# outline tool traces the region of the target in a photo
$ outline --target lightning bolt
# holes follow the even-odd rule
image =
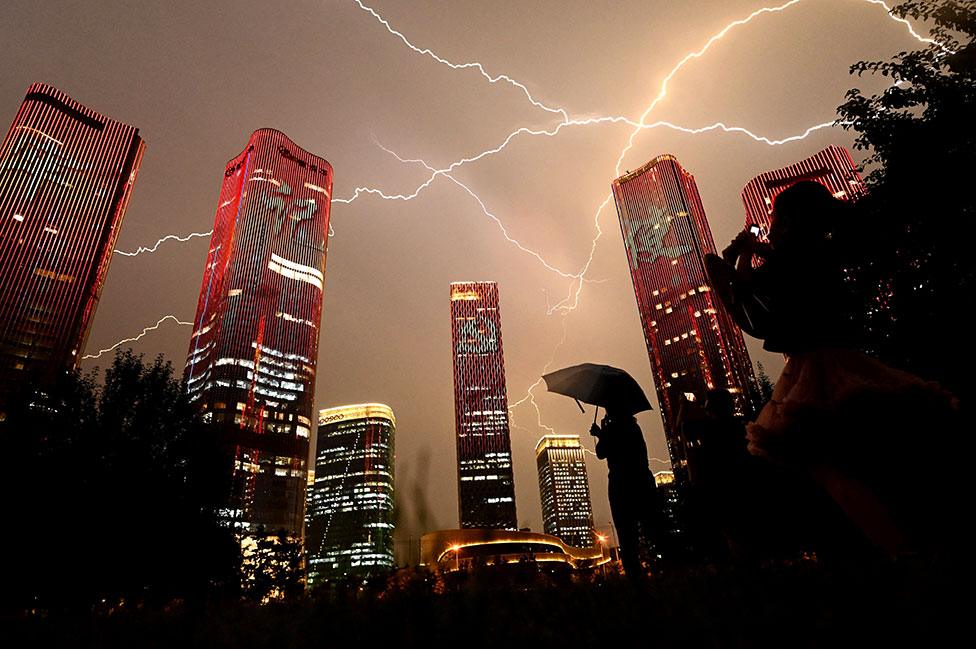
[[[441,64],[455,70],[476,69],[489,83],[494,84],[505,82],[519,89],[532,105],[547,112],[561,115],[565,121],[569,117],[563,108],[547,106],[535,99],[525,85],[505,74],[493,76],[486,71],[482,64],[476,62],[460,63],[453,63],[436,54],[430,49],[417,47],[406,38],[403,34],[392,27],[389,22],[372,9],[359,0],[353,0],[362,10],[368,13],[386,28],[389,33],[395,36],[409,48],[419,54],[427,56]]]
[[[186,242],[194,238],[212,236],[214,230],[210,230],[205,232],[192,232],[185,235],[177,235],[173,234],[167,235],[161,238],[153,245],[149,247],[140,246],[134,251],[130,251],[114,250],[114,253],[120,255],[128,257],[134,257],[146,253],[155,253],[161,244],[171,240],[179,242]],[[333,237],[335,233],[330,221],[328,236]]]
[[[475,192],[452,176],[450,172],[463,164],[476,161],[501,151],[516,137],[523,134],[555,137],[565,126],[607,123],[625,123],[633,127],[626,146],[622,149],[615,166],[615,175],[619,176],[622,163],[627,154],[633,147],[637,136],[644,130],[663,126],[695,134],[719,128],[727,132],[743,133],[758,141],[773,146],[804,139],[814,131],[835,125],[833,121],[812,126],[801,134],[778,140],[757,135],[742,127],[729,127],[720,122],[703,129],[691,129],[666,122],[646,123],[647,118],[667,95],[670,82],[686,64],[703,56],[718,41],[735,28],[747,24],[762,15],[781,12],[804,0],[792,0],[776,6],[757,9],[744,18],[733,21],[707,40],[701,48],[685,55],[665,76],[657,93],[637,122],[617,115],[583,119],[570,119],[565,109],[546,106],[535,100],[527,88],[507,75],[492,76],[478,63],[455,64],[425,48],[418,48],[372,9],[366,6],[359,0],[354,0],[359,7],[369,13],[411,49],[453,69],[477,68],[491,84],[503,79],[521,89],[532,104],[548,112],[561,114],[563,119],[555,128],[542,130],[523,127],[514,131],[498,146],[468,158],[463,158],[442,169],[435,170],[423,160],[402,158],[385,147],[380,146],[403,162],[418,162],[432,172],[430,177],[410,194],[388,195],[381,190],[365,187],[356,188],[354,196],[340,201],[348,204],[363,194],[373,194],[387,200],[411,200],[432,183],[438,175],[444,175],[461,187],[479,203],[483,212],[499,225],[505,238],[524,251],[536,257],[547,269],[572,279],[569,295],[554,306],[547,306],[549,316],[558,311],[566,315],[578,307],[580,294],[603,232],[599,222],[602,213],[612,199],[612,193],[607,195],[593,216],[595,233],[587,259],[580,272],[573,274],[553,267],[538,253],[527,249],[509,235],[498,217],[492,214]],[[892,15],[887,4],[881,0],[865,0],[884,7],[889,17],[904,24],[913,37],[923,42],[934,43],[934,40],[920,37],[907,20]],[[527,400],[535,407],[540,427],[552,430],[542,424],[538,406],[534,399],[534,391],[541,379],[533,383],[525,397],[511,406],[510,411]]]
[[[895,21],[904,24],[911,36],[921,42],[936,45],[946,54],[954,54],[955,51],[947,48],[941,43],[933,39],[921,36],[914,29],[912,25],[907,19],[895,16],[887,3],[883,0],[861,0],[875,5],[879,5],[884,8],[890,18]]]
[[[130,257],[134,257],[144,253],[152,253],[156,252],[159,246],[166,241],[173,240],[180,242],[185,242],[198,237],[208,237],[212,235],[213,231],[211,230],[206,232],[192,232],[183,236],[173,234],[167,235],[159,239],[155,244],[150,247],[145,247],[141,246],[134,251],[128,252],[127,251],[115,250],[115,254]]]
[[[816,131],[834,126],[836,121],[823,122],[807,128],[801,133],[780,139],[772,139],[740,126],[729,126],[722,122],[717,122],[703,127],[689,127],[662,120],[646,124],[621,116],[605,116],[566,120],[549,129],[534,129],[527,127],[521,127],[510,133],[499,145],[482,151],[472,156],[459,159],[440,169],[436,169],[420,159],[399,159],[405,163],[423,163],[431,173],[429,177],[408,194],[389,194],[380,189],[364,186],[355,188],[354,192],[350,197],[333,199],[334,203],[349,204],[364,195],[374,195],[384,200],[397,201],[408,201],[416,198],[440,176],[448,175],[463,165],[478,161],[502,151],[516,138],[522,135],[556,137],[565,127],[576,126],[587,126],[603,124],[625,124],[640,130],[648,130],[663,128],[688,134],[697,135],[717,131],[728,133],[743,134],[757,142],[772,146],[777,146],[804,139]],[[388,148],[378,145],[389,153]]]
[[[143,328],[142,332],[134,337],[124,338],[108,348],[99,350],[97,353],[84,355],[81,360],[92,359],[96,359],[100,357],[104,354],[113,351],[122,345],[128,342],[134,342],[139,340],[145,336],[148,332],[156,330],[167,320],[172,320],[180,325],[187,326],[192,326],[192,322],[183,321],[172,315],[166,315],[161,318],[153,325]]]
[[[514,424],[514,411],[518,406],[527,401],[531,403],[536,413],[536,422],[538,427],[547,430],[551,434],[556,434],[555,430],[542,422],[541,410],[535,400],[534,390],[545,380],[541,376],[546,374],[551,368],[560,349],[565,343],[567,336],[567,325],[565,317],[561,321],[562,329],[561,338],[554,347],[549,359],[542,371],[539,378],[528,388],[526,396],[508,407],[510,421]]]
[[[547,112],[559,115],[564,119],[552,130],[517,129],[500,146],[468,159],[462,159],[441,170],[434,170],[435,174],[409,195],[388,195],[376,188],[358,187],[351,198],[333,200],[333,202],[347,204],[364,194],[372,194],[387,200],[409,200],[415,197],[439,175],[452,171],[458,166],[501,151],[516,136],[522,134],[555,136],[563,127],[607,123],[624,123],[636,129],[617,163],[618,176],[622,159],[633,145],[633,139],[640,130],[664,127],[692,134],[697,134],[717,129],[744,134],[757,141],[772,145],[778,145],[803,139],[813,131],[832,126],[833,121],[811,127],[801,134],[777,140],[757,135],[742,127],[728,126],[720,122],[700,129],[687,128],[667,122],[645,124],[644,120],[666,94],[668,84],[677,72],[692,59],[700,58],[711,46],[733,28],[747,23],[762,14],[780,12],[804,0],[793,0],[777,6],[758,9],[745,18],[734,21],[710,38],[702,48],[685,56],[665,77],[658,95],[649,106],[639,122],[620,116],[610,116],[582,119],[570,119],[566,108],[549,106],[537,100],[525,85],[506,74],[492,75],[479,62],[454,63],[440,56],[428,48],[419,48],[374,10],[359,0],[353,0],[359,8],[370,15],[410,49],[454,70],[476,69],[491,84],[505,82],[517,88],[523,93],[530,104]],[[904,25],[911,36],[920,42],[937,45],[946,53],[952,52],[936,40],[918,35],[909,20],[892,15],[889,5],[883,0],[858,0],[883,7],[889,18]],[[209,236],[211,233],[192,233],[183,236],[167,235],[148,248],[140,246],[135,252],[116,251],[116,255],[131,256],[154,252],[163,241],[172,240],[184,242],[194,237]],[[330,237],[334,235],[330,224]]]
[[[574,274],[561,270],[547,262],[539,253],[524,246],[510,235],[501,220],[496,215],[489,211],[482,199],[467,185],[454,177],[445,170],[437,170],[422,159],[407,159],[402,157],[394,151],[377,142],[377,146],[403,163],[421,164],[430,171],[441,172],[431,177],[430,183],[436,175],[442,175],[469,194],[479,205],[483,213],[496,223],[505,238],[519,249],[535,258],[548,270],[566,278],[578,278],[578,274]]]
[[[387,200],[412,200],[439,176],[449,179],[476,200],[484,213],[497,224],[506,240],[537,259],[546,269],[572,280],[568,296],[555,305],[547,306],[547,314],[559,313],[566,315],[578,307],[580,294],[603,232],[599,222],[601,214],[612,199],[612,194],[607,195],[593,216],[595,233],[586,262],[578,273],[570,273],[549,264],[538,252],[528,249],[511,236],[500,219],[492,213],[472,189],[450,174],[460,166],[500,152],[516,137],[522,135],[555,137],[566,126],[585,126],[608,123],[625,124],[633,128],[626,145],[619,155],[615,169],[617,177],[625,156],[633,147],[637,136],[643,131],[661,127],[692,134],[699,134],[714,130],[744,134],[759,142],[774,146],[803,139],[815,131],[832,126],[835,122],[827,122],[810,127],[800,134],[777,140],[758,135],[743,127],[726,125],[720,122],[701,128],[690,128],[662,121],[647,124],[646,119],[668,93],[668,85],[676,74],[689,62],[702,57],[712,45],[734,28],[747,24],[761,15],[782,12],[804,0],[791,0],[777,6],[760,8],[743,18],[730,23],[706,41],[700,49],[685,55],[665,76],[657,94],[637,121],[620,116],[607,116],[571,119],[565,108],[546,105],[534,97],[528,87],[506,74],[492,75],[479,62],[453,63],[427,48],[418,47],[375,11],[360,0],[353,0],[360,9],[369,14],[411,50],[455,70],[475,69],[491,84],[506,83],[520,90],[531,105],[544,111],[561,116],[561,120],[553,129],[538,129],[520,128],[510,134],[501,145],[455,162],[443,169],[435,169],[423,161],[398,158],[403,162],[420,162],[431,171],[431,176],[410,194],[389,195],[375,188],[357,187],[352,197],[333,201],[347,204],[365,194],[375,195]],[[210,232],[191,232],[186,235],[166,235],[150,247],[141,247],[131,252],[116,250],[116,254],[132,257],[147,253],[154,253],[162,243],[171,240],[186,242],[193,238],[211,236]],[[951,51],[933,39],[920,36],[908,20],[892,15],[890,7],[882,0],[858,0],[882,6],[891,20],[904,24],[911,36],[921,42],[937,45],[947,52]],[[156,329],[166,320],[171,319],[182,325],[193,326],[171,315],[162,317],[154,326],[147,327],[137,336],[121,340],[113,346],[82,358],[97,358],[125,343],[137,341],[149,332]],[[542,379],[533,383],[525,397],[511,406],[510,410],[528,400],[535,406],[539,427],[552,430],[541,423],[541,414],[534,400],[534,390]],[[553,358],[561,345],[561,341],[553,351]],[[565,340],[565,321],[563,321],[563,340]],[[330,238],[334,234],[330,223]]]
[[[644,111],[630,135],[627,143],[619,155],[615,168],[615,176],[620,177],[622,163],[628,152],[633,148],[636,137],[640,134],[646,125],[645,121],[650,114],[667,95],[669,84],[676,74],[689,62],[702,57],[716,42],[725,37],[728,32],[753,20],[762,15],[782,12],[804,0],[790,0],[782,5],[757,9],[744,18],[733,21],[708,39],[702,47],[685,55],[665,76],[657,94]],[[580,279],[584,278],[594,258],[597,245],[603,233],[599,223],[600,215],[612,199],[612,192],[604,198],[594,215],[594,225],[596,233],[592,243],[590,254],[580,274]],[[576,309],[579,303],[579,298],[584,281],[578,281],[564,300],[549,309],[549,315],[557,311],[570,312]],[[906,25],[910,34],[919,41],[929,43],[937,43],[932,39],[924,38],[917,34],[908,21],[891,14],[891,10],[883,0],[858,0],[883,6],[891,19]],[[786,138],[780,142],[766,142],[774,145],[803,139],[816,130],[833,125],[832,122],[808,128],[803,134]]]

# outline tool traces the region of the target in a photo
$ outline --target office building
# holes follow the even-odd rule
[[[728,389],[733,395],[740,415],[756,411],[759,401],[757,384],[741,332],[709,287],[704,268],[704,254],[715,252],[715,246],[694,178],[672,155],[661,155],[614,181],[612,187],[629,265],[671,461],[679,485],[687,481],[685,446],[676,424],[682,398],[703,400],[708,390],[716,388]]]
[[[832,145],[805,159],[782,168],[762,173],[746,184],[742,191],[742,198],[746,212],[746,226],[758,225],[763,238],[768,231],[774,198],[781,192],[796,182],[808,180],[818,182],[826,186],[836,198],[854,201],[866,195],[866,187],[849,152],[844,148]]]
[[[368,403],[320,410],[315,457],[314,482],[308,497],[307,525],[305,538],[309,584],[313,586],[327,580],[351,576],[366,577],[394,568],[394,441],[396,425],[393,411],[384,404]]]
[[[62,373],[75,367],[81,358],[145,148],[137,129],[95,112],[50,85],[31,84],[0,150],[0,312],[0,419],[5,418],[6,402],[21,390],[44,389]]]
[[[190,397],[200,408],[224,454],[221,470],[224,484],[214,506],[222,522],[244,534],[284,532],[291,537],[300,536],[303,528],[308,455],[321,318],[333,169],[326,160],[308,153],[278,131],[263,128],[253,133],[245,149],[228,163],[225,170],[190,343],[184,376]]]
[[[594,546],[595,540],[592,510],[584,452],[578,435],[545,435],[536,445],[536,454],[544,532],[549,535],[557,537],[568,545],[581,548]]]
[[[459,519],[461,528],[517,529],[516,509],[498,290],[495,282],[457,282],[450,285],[458,474]]]

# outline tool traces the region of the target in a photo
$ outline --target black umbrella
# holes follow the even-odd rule
[[[637,381],[625,371],[611,366],[585,363],[552,372],[543,376],[549,391],[571,397],[579,401],[632,414],[653,409]]]

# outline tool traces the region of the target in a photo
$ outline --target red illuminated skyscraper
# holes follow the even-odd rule
[[[278,131],[263,128],[253,133],[245,150],[226,165],[185,371],[187,390],[212,425],[226,456],[226,498],[216,505],[224,522],[243,532],[256,532],[261,525],[269,534],[284,529],[288,534],[300,536],[303,524],[309,439],[311,429],[333,172],[328,161],[308,153]]]
[[[866,194],[866,188],[848,151],[844,148],[832,145],[806,159],[779,169],[763,173],[753,179],[743,188],[742,198],[746,211],[746,225],[759,225],[763,236],[768,232],[773,202],[778,194],[796,182],[803,180],[811,180],[823,184],[838,198],[854,201]]]
[[[742,335],[707,284],[703,256],[716,250],[694,178],[670,155],[662,155],[614,181],[612,187],[631,273],[671,459],[677,477],[682,484],[687,477],[684,445],[676,429],[676,420],[682,399],[691,394],[701,402],[710,388],[725,388],[734,394],[739,412],[751,413],[758,404],[758,388]]]
[[[495,282],[463,282],[451,284],[451,310],[458,468],[459,521],[462,528],[517,529],[516,510],[498,292]]]
[[[0,150],[0,379],[0,419],[5,411],[5,401],[21,386],[42,387],[52,381],[58,373],[74,367],[82,353],[145,147],[135,128],[102,116],[49,85],[35,84],[30,87]]]

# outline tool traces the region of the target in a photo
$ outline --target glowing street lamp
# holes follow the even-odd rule
[[[453,544],[449,549],[454,552],[455,556],[455,570],[459,572],[459,551],[462,547],[458,544]]]

